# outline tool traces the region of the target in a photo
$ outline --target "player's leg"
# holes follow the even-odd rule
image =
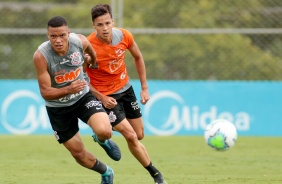
[[[72,138],[62,144],[69,150],[69,151],[78,164],[79,164],[84,167],[100,173],[102,178],[102,183],[112,184],[113,182],[113,177],[114,173],[112,169],[97,159],[93,154],[86,150],[80,136],[79,132],[77,132]]]
[[[122,103],[123,110],[125,114],[127,120],[130,124],[133,129],[137,135],[138,140],[142,140],[144,137],[144,126],[142,120],[142,115],[141,110],[136,97],[134,91],[132,87],[131,87],[126,91],[125,91],[122,97],[123,98],[118,101]]]
[[[93,138],[95,142],[98,142],[101,147],[105,150],[109,157],[116,161],[119,161],[121,158],[121,153],[119,148],[117,144],[110,139],[112,135],[112,127],[109,121],[108,115],[104,112],[98,112],[91,116],[89,120],[88,121],[88,125],[92,128],[94,135],[93,133]]]
[[[142,120],[142,116],[140,108],[133,89],[131,86],[126,92],[122,100],[123,108],[126,118],[126,126],[120,128],[118,123],[115,127],[113,127],[118,129],[123,132],[123,136],[127,139],[128,145],[130,150],[137,160],[146,168],[157,184],[165,184],[166,182],[163,177],[160,171],[154,166],[153,166],[148,153],[145,147],[139,140],[143,139],[144,135],[144,125]],[[134,146],[134,144],[130,144],[131,140],[131,136],[127,136],[132,134],[132,129],[136,135],[138,139],[139,145],[139,147]],[[126,131],[130,132],[129,135]],[[142,154],[142,156],[139,155]],[[132,127],[130,128],[127,127]]]
[[[132,127],[129,123],[125,117],[122,121],[112,128],[115,130],[121,133],[126,140],[128,145],[129,150],[130,150],[133,155],[144,167],[150,164],[150,159],[145,147],[144,147],[142,143],[138,140],[137,135]]]
[[[93,167],[96,161],[96,160],[95,156],[86,150],[80,136],[78,131],[72,138],[62,144],[69,150],[69,151],[76,161],[78,163],[84,167],[88,168],[89,169]]]
[[[112,183],[113,179],[113,173],[112,169],[101,162],[95,158],[95,156],[85,149],[85,148],[78,131],[79,131],[77,115],[78,109],[80,109],[80,106],[76,104],[72,105],[72,106],[59,108],[55,107],[46,107],[52,128],[54,132],[55,137],[59,143],[63,144],[69,151],[76,161],[79,164],[84,167],[95,171],[101,174],[102,178],[102,181],[110,181],[106,183]]]
[[[82,121],[86,123],[92,128],[94,135],[94,140],[100,144],[101,146],[112,159],[117,161],[120,160],[121,156],[120,150],[116,143],[115,143],[110,139],[112,135],[112,129],[108,116],[105,111],[106,110],[102,107],[102,103],[96,99],[94,95],[90,92],[83,97],[81,104],[80,102],[79,116],[78,116]]]
[[[87,123],[92,129],[93,131],[101,142],[103,142],[106,140],[111,138],[112,136],[112,127],[109,121],[108,115],[104,112],[98,112],[94,114],[89,118],[89,119]]]
[[[127,118],[128,121],[137,135],[138,140],[142,140],[144,137],[144,125],[142,121],[142,119],[140,116],[139,118],[131,119]]]
[[[153,166],[148,153],[144,145],[138,140],[137,135],[130,123],[126,120],[128,119],[124,119],[119,123],[113,127],[113,129],[121,133],[127,141],[128,147],[133,156],[137,159],[144,168],[146,168],[157,184],[164,184],[166,183],[160,171],[154,166]]]

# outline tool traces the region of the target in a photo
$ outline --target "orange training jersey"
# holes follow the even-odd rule
[[[125,51],[132,46],[133,42],[133,38],[132,34],[128,31],[124,29],[118,28],[113,28],[112,31],[113,36],[111,45],[105,44],[98,40],[96,32],[94,32],[87,37],[87,38],[96,52],[97,58],[96,60],[97,64],[95,67],[89,68],[87,66],[87,72],[90,79],[91,84],[100,92],[105,95],[108,95],[113,93],[125,86],[129,79],[126,69],[125,60],[124,62],[125,56]]]

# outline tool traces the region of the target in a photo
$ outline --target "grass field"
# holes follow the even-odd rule
[[[239,137],[235,146],[226,152],[218,152],[205,145],[203,137],[185,136],[175,136],[167,137],[147,136],[142,142],[146,146],[149,153],[154,164],[161,170],[169,184],[278,184],[282,184],[282,138],[270,137]],[[0,135],[0,142],[1,149],[0,154],[0,184],[100,184],[100,175],[93,172],[78,165],[63,146],[57,143],[52,135],[48,136],[46,135],[18,136]],[[115,184],[153,184],[153,181],[147,172],[133,157],[128,150],[123,137],[114,135],[113,140],[119,144],[122,152],[122,159],[118,162],[112,161],[98,145],[92,141],[91,136],[83,136],[83,138],[86,148],[96,155],[103,162],[110,165],[115,171]]]

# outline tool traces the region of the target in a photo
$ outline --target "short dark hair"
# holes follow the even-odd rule
[[[67,26],[67,22],[65,18],[61,16],[56,16],[52,18],[48,21],[48,27],[56,27]]]
[[[93,20],[94,22],[97,17],[107,14],[108,12],[112,18],[112,14],[110,5],[106,4],[100,4],[98,5],[97,5],[91,9],[92,22]]]

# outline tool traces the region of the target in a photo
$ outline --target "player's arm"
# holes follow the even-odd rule
[[[77,80],[73,82],[68,86],[61,88],[55,88],[51,87],[51,80],[50,76],[48,72],[48,67],[47,62],[43,55],[41,54],[39,50],[37,50],[34,55],[33,57],[33,61],[36,71],[36,73],[40,90],[40,92],[42,96],[45,100],[53,100],[58,99],[65,96],[69,94],[73,94],[77,93],[82,90],[87,85],[87,81],[81,81]]]
[[[110,109],[117,105],[117,103],[115,99],[111,97],[105,95],[101,93],[94,87],[90,84],[89,85],[90,89],[96,98],[102,102],[104,106],[105,107],[109,109]]]
[[[89,64],[93,66],[95,65],[96,61],[96,53],[92,46],[85,36],[81,34],[77,34],[80,39],[82,43],[83,48],[85,55],[85,61],[87,61],[83,64],[84,72],[85,70],[85,66],[86,68],[88,64]]]
[[[138,46],[134,40],[133,43],[129,50],[134,59],[136,68],[138,73],[139,78],[141,85],[141,103],[144,104],[148,101],[150,97],[149,95],[147,82],[146,77],[146,72],[145,63],[141,52]]]

